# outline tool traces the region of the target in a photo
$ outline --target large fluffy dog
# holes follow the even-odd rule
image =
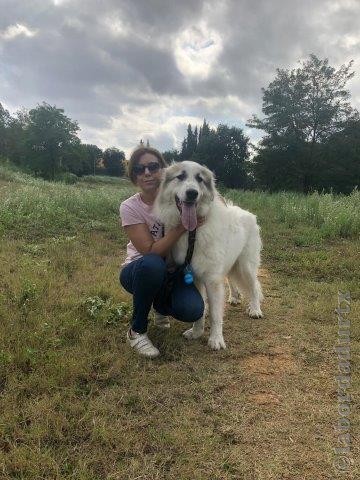
[[[261,288],[256,275],[260,262],[261,241],[255,215],[236,206],[224,204],[215,187],[214,176],[210,170],[194,162],[186,161],[176,163],[165,169],[163,178],[155,205],[155,211],[160,220],[165,224],[165,230],[174,227],[181,221],[187,230],[193,230],[197,224],[197,217],[206,217],[205,223],[197,230],[194,251],[191,264],[195,277],[195,283],[202,294],[206,293],[208,298],[210,319],[210,335],[208,343],[212,349],[226,348],[223,336],[224,288],[224,278],[228,277],[230,288],[230,301],[236,302],[237,286],[240,291],[248,296],[250,301],[248,311],[250,317],[255,318],[262,317],[260,302],[262,298]],[[188,235],[184,234],[172,249],[172,257],[179,266],[184,263],[188,245]],[[193,324],[192,328],[183,333],[188,338],[199,338],[204,332],[204,317]]]

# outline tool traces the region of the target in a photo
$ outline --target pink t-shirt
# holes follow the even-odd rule
[[[153,206],[145,203],[142,200],[139,192],[138,192],[120,204],[119,213],[120,213],[121,223],[123,227],[125,226],[139,224],[146,224],[149,228],[149,230],[155,242],[161,238],[162,238],[163,232],[162,224],[158,221],[152,212]],[[122,266],[129,264],[129,263],[142,257],[143,255],[137,251],[131,241],[127,245],[127,256]]]

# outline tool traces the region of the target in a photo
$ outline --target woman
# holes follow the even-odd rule
[[[167,166],[160,152],[150,147],[140,147],[133,152],[128,164],[128,175],[133,184],[137,186],[140,191],[120,204],[121,223],[130,241],[127,246],[127,256],[120,274],[120,283],[127,291],[133,295],[133,312],[131,326],[127,333],[127,341],[130,346],[141,355],[151,358],[158,356],[160,352],[152,343],[147,335],[148,315],[152,305],[155,311],[155,324],[163,328],[170,328],[168,315],[185,322],[194,322],[203,316],[204,303],[200,293],[193,284],[186,285],[181,275],[176,278],[169,296],[165,293],[166,266],[165,259],[172,247],[186,230],[181,223],[163,234],[163,227],[157,220],[152,212],[152,208],[160,185],[162,169]],[[203,223],[203,219],[199,219],[198,227]]]

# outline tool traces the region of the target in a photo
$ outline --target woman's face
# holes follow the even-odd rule
[[[134,172],[136,172],[136,185],[144,192],[148,192],[155,191],[159,188],[161,180],[161,166],[158,159],[154,154],[146,153],[141,156],[138,163],[134,168]],[[141,168],[145,166],[145,169]]]

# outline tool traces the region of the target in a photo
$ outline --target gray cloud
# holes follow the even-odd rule
[[[252,113],[259,113],[261,109],[261,87],[266,87],[273,78],[277,67],[292,67],[312,53],[329,58],[331,64],[337,66],[354,58],[356,72],[360,64],[358,24],[360,17],[360,3],[356,0],[326,0],[295,2],[257,0],[200,1],[130,0],[87,0],[42,0],[0,0],[0,69],[1,101],[13,110],[22,106],[29,108],[43,101],[62,107],[69,116],[80,123],[82,140],[103,146],[114,145],[129,151],[140,136],[147,136],[158,148],[167,148],[180,143],[188,122],[199,123],[204,116],[214,124],[225,122],[243,126]],[[360,107],[360,89],[357,77],[350,84],[354,105]]]

